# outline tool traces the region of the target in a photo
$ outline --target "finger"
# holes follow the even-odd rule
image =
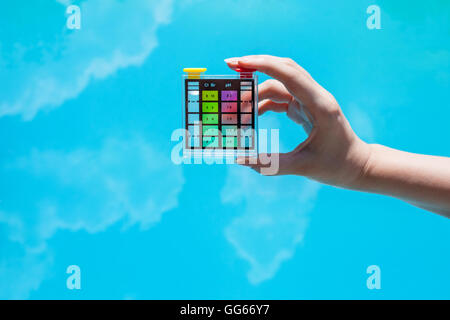
[[[233,58],[228,58],[224,60],[231,69],[235,70],[239,65],[238,63],[239,57],[231,57]]]
[[[269,99],[262,101],[258,103],[258,114],[261,115],[268,111],[273,111],[278,113],[287,112],[288,110],[289,105],[286,103],[278,103],[273,101]]]
[[[285,112],[289,119],[302,126],[306,133],[310,135],[314,126],[312,120],[306,115],[306,110],[301,107],[287,104],[288,103],[277,103],[269,99],[259,102],[258,107],[258,115],[260,116],[269,111],[278,112],[276,113],[281,113]]]
[[[282,103],[289,103],[293,98],[284,85],[280,81],[272,79],[269,79],[258,86],[258,100],[261,101],[267,99],[269,99],[275,102]]]
[[[294,99],[281,82],[277,80],[271,79],[262,83],[258,88],[258,97],[260,101],[258,108],[259,116],[270,110],[276,112],[286,112],[289,118],[298,124],[302,125],[308,134],[312,131],[312,118],[305,116],[308,112],[300,102]]]
[[[235,65],[237,60],[237,65],[246,68],[258,70],[276,79],[280,80],[291,93],[299,98],[307,104],[313,102],[315,98],[317,98],[320,93],[319,88],[320,86],[311,78],[304,73],[296,63],[289,59],[265,55],[256,55],[254,56],[246,56],[239,58],[232,58],[229,65],[231,66]]]
[[[224,60],[228,65],[231,69],[235,70],[240,66],[239,63],[239,59],[244,57],[235,57],[231,58],[228,58]],[[303,68],[299,65],[295,63],[293,63],[293,67],[294,66],[307,77],[313,80],[312,76]],[[257,55],[253,55],[251,56],[244,56],[247,57],[254,57]],[[282,59],[288,60],[285,58],[279,58]]]

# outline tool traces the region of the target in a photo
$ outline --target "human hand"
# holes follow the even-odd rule
[[[290,119],[303,126],[309,135],[307,139],[290,152],[278,154],[279,164],[278,171],[270,174],[283,175],[290,174],[304,176],[327,184],[351,188],[357,188],[360,179],[364,174],[365,168],[371,153],[371,147],[360,139],[355,134],[334,97],[322,87],[301,67],[291,59],[264,55],[256,55],[224,60],[232,70],[238,67],[257,70],[275,78],[266,81],[258,86],[259,116],[268,111],[285,112]],[[236,163],[248,166],[259,172],[265,174],[263,169],[268,165],[260,160],[268,156],[262,154],[255,164],[250,159],[238,158]]]

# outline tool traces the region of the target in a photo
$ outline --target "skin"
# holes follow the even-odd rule
[[[344,188],[393,196],[408,202],[414,205],[450,218],[450,158],[409,153],[374,144],[367,144],[355,134],[335,98],[315,81],[309,73],[291,59],[265,55],[255,55],[225,59],[228,66],[233,69],[240,67],[257,70],[273,77],[258,86],[259,114],[261,115],[268,111],[287,113],[288,117],[306,128],[312,128],[307,139],[290,152],[279,154],[279,168],[275,175],[300,175],[327,184]],[[267,164],[263,160],[254,161],[250,159],[238,158],[237,163],[251,168],[261,173]]]

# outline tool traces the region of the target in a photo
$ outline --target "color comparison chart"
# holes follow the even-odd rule
[[[253,70],[236,70],[240,75],[220,76],[206,76],[202,74],[207,68],[186,68],[184,79],[185,98],[184,123],[187,134],[185,141],[186,150],[201,152],[216,150],[225,150],[232,153],[256,152],[256,110],[257,100],[256,91],[257,79]]]

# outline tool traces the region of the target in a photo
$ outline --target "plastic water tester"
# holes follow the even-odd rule
[[[246,156],[256,156],[258,151],[257,140],[257,77],[254,70],[237,68],[235,75],[205,75],[207,68],[185,68],[183,77],[184,87],[184,100],[183,121],[186,134],[184,141],[183,155],[188,157],[197,156],[227,157]]]

